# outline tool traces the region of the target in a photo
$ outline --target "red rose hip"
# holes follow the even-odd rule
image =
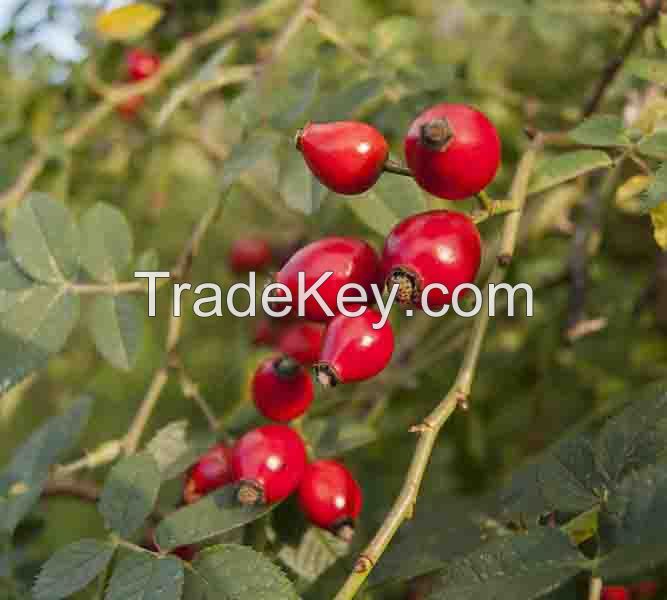
[[[295,491],[303,475],[306,464],[306,452],[304,444],[297,433],[285,425],[272,424],[263,426],[247,432],[237,441],[232,450],[232,470],[235,480],[239,482],[238,500],[243,504],[250,505],[261,503],[269,504],[282,500]]]
[[[215,446],[202,455],[194,466],[190,469],[185,487],[183,497],[186,504],[190,504],[197,501],[204,495],[233,481],[231,465],[231,448],[222,443]]]
[[[253,399],[258,410],[263,416],[274,421],[287,422],[304,414],[312,402],[313,398],[313,384],[309,375],[295,359],[290,357],[271,357],[262,362],[253,376],[251,387]]]
[[[381,175],[388,156],[388,144],[380,132],[365,123],[350,121],[327,123],[310,123],[297,133],[296,144],[311,171],[321,183],[336,193],[348,195],[360,194],[371,188]]]
[[[355,317],[348,317],[342,314],[335,317],[327,327],[319,362],[315,364],[314,369],[321,384],[327,386],[368,379],[376,375],[386,367],[392,357],[394,346],[394,335],[388,319],[379,329],[374,329],[372,325],[381,322],[381,315],[373,309],[367,309],[362,315]]]
[[[442,103],[424,112],[412,123],[404,142],[406,161],[417,183],[430,194],[449,200],[458,200],[478,194],[493,180],[500,164],[501,144],[495,127],[483,113],[467,105]]]
[[[323,325],[318,323],[296,322],[286,327],[284,331],[280,334],[278,341],[278,348],[282,353],[292,357],[300,363],[309,366],[318,360],[322,345],[325,329]]]
[[[431,284],[441,284],[447,288],[447,295],[436,287],[429,289],[428,300],[429,308],[441,307],[446,304],[450,304],[455,288],[461,284],[474,282],[481,262],[481,240],[477,227],[465,214],[441,210],[417,214],[406,219],[397,225],[386,238],[382,256],[382,269],[387,287],[399,284],[397,299],[402,304],[411,304],[417,307],[422,307],[422,291]]]
[[[116,106],[116,110],[123,118],[129,121],[133,120],[138,114],[145,102],[145,97],[142,95],[136,95],[128,98]]]
[[[127,53],[126,59],[126,63],[128,74],[131,80],[137,82],[147,78],[156,73],[160,65],[160,59],[158,55],[152,52],[141,49],[133,49]]]
[[[349,283],[354,283],[362,286],[369,300],[373,298],[372,284],[378,285],[381,280],[379,260],[375,250],[365,241],[347,237],[326,237],[311,243],[298,250],[276,275],[276,282],[285,285],[290,291],[295,304],[299,295],[299,274],[303,272],[304,290],[310,290],[322,275],[328,272],[333,273],[314,290],[334,315],[338,312],[337,304],[338,294],[342,287]],[[304,299],[304,314],[300,316],[312,321],[324,321],[331,318],[319,303],[314,294]],[[352,297],[358,294],[352,290],[347,296]]]
[[[321,528],[331,531],[346,541],[350,542],[354,531],[355,520],[359,515],[362,505],[362,494],[359,486],[346,467],[334,460],[318,460],[307,466],[298,490],[299,502],[302,510],[310,522]]]
[[[231,247],[229,257],[229,263],[233,272],[238,273],[243,273],[262,270],[270,264],[272,255],[270,246],[266,240],[258,237],[244,237],[234,241]]]
[[[630,600],[631,596],[628,588],[621,586],[604,586],[600,596],[600,600]]]

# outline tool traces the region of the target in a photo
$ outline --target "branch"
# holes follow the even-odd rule
[[[82,116],[79,122],[64,133],[63,142],[66,149],[72,150],[82,143],[113,111],[115,107],[130,98],[139,95],[150,95],[157,91],[166,80],[180,71],[189,61],[197,50],[207,45],[218,42],[232,34],[243,32],[258,25],[262,21],[279,13],[292,4],[295,0],[269,0],[255,8],[221,21],[193,37],[182,40],[165,59],[160,69],[152,76],[140,82],[116,87],[104,99]],[[23,199],[45,167],[48,157],[43,151],[37,151],[24,167],[14,184],[0,196],[0,211]]]
[[[611,58],[603,70],[600,78],[591,97],[586,103],[583,110],[583,117],[585,118],[590,116],[598,110],[606,93],[646,29],[657,21],[661,10],[662,0],[656,0],[651,7],[644,12],[641,16],[637,18],[628,36],[622,45],[617,55]]]
[[[464,354],[462,363],[452,387],[441,402],[422,423],[411,428],[419,437],[413,458],[401,491],[392,508],[373,539],[357,560],[354,570],[336,596],[335,600],[349,600],[354,597],[387,547],[397,530],[404,521],[412,516],[421,483],[440,430],[456,409],[467,405],[489,319],[487,286],[484,296],[482,309],[476,318]],[[539,135],[520,161],[512,186],[511,197],[516,210],[505,218],[498,257],[487,283],[498,283],[503,281],[514,251],[521,216],[527,194],[528,182],[534,168],[537,153],[543,141]]]
[[[603,580],[598,577],[591,577],[590,581],[589,590],[588,600],[600,600],[603,586]]]
[[[69,478],[52,478],[47,481],[42,492],[42,497],[70,497],[93,503],[97,502],[101,493],[99,486],[93,482],[80,480]]]

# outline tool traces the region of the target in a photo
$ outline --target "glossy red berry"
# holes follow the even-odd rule
[[[380,283],[381,279],[379,260],[375,250],[363,240],[345,237],[326,237],[311,243],[298,250],[276,275],[276,281],[288,287],[296,304],[299,293],[299,273],[304,273],[304,290],[310,289],[324,273],[332,271],[332,275],[317,288],[317,292],[328,307],[335,315],[338,311],[337,305],[338,293],[345,284],[355,283],[363,287],[370,302],[373,297],[371,285]],[[330,318],[314,296],[309,296],[304,303],[305,314],[298,315],[312,321],[324,321]],[[358,294],[352,290],[347,296],[353,297]],[[353,310],[352,306],[347,304],[348,310]]]
[[[475,195],[485,188],[493,179],[500,165],[501,143],[495,127],[483,113],[467,105],[442,103],[424,112],[412,123],[404,142],[407,163],[419,185],[432,195],[451,200],[458,200]]]
[[[265,269],[270,264],[272,256],[271,248],[267,241],[258,237],[243,237],[234,241],[231,247],[229,258],[230,268],[236,273],[243,273]]]
[[[349,121],[327,123],[310,123],[297,133],[296,143],[311,171],[321,183],[336,193],[348,195],[360,194],[371,188],[381,175],[388,156],[388,144],[380,132],[365,123]]]
[[[272,503],[282,500],[295,491],[303,475],[306,464],[306,449],[301,439],[295,431],[284,425],[271,424],[260,427],[245,433],[235,444],[232,451],[232,470],[235,478],[240,484],[238,495],[239,502],[248,505],[260,503]]]
[[[133,49],[126,54],[126,65],[129,76],[131,80],[136,82],[147,78],[156,73],[160,65],[160,59],[158,55],[152,52],[141,49]]]
[[[390,361],[394,347],[394,335],[388,320],[378,329],[374,329],[372,325],[381,322],[381,315],[373,309],[367,309],[361,316],[350,317],[340,314],[331,321],[326,330],[320,360],[314,368],[320,383],[326,386],[369,379],[383,370]]]
[[[129,98],[117,105],[116,109],[121,116],[127,120],[133,120],[141,109],[145,102],[145,97],[141,95],[137,95]]]
[[[197,501],[204,495],[233,481],[231,465],[231,448],[221,443],[208,450],[189,471],[183,494],[185,503],[190,504]]]
[[[308,464],[298,490],[300,506],[309,521],[321,528],[329,530],[349,542],[354,532],[355,519],[359,516],[362,505],[362,493],[360,487],[346,467],[334,460],[319,460]]]
[[[273,421],[286,422],[296,418],[304,414],[312,402],[314,394],[312,380],[301,364],[291,357],[272,357],[263,361],[256,370],[251,383],[252,396],[258,411],[265,417]]]
[[[629,589],[623,586],[604,586],[600,596],[600,600],[630,600],[631,597]]]
[[[441,210],[417,214],[406,219],[397,225],[386,238],[382,256],[382,268],[387,286],[399,284],[397,299],[400,303],[421,307],[423,290],[429,285],[437,283],[446,286],[448,294],[432,287],[428,295],[428,304],[431,309],[451,303],[452,294],[457,286],[474,281],[481,262],[481,240],[477,227],[465,214]]]
[[[310,366],[319,359],[324,335],[325,328],[321,323],[296,322],[287,326],[281,333],[278,340],[278,349],[284,354],[293,358],[303,365]]]

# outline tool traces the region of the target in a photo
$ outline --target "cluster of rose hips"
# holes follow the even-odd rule
[[[135,83],[153,76],[158,70],[160,66],[160,59],[158,55],[152,52],[141,49],[133,49],[126,54],[126,70],[128,80]],[[120,115],[129,120],[134,118],[145,102],[145,97],[142,95],[138,95],[128,98],[116,107]]]
[[[280,351],[261,362],[253,376],[251,390],[256,409],[273,423],[248,431],[231,447],[221,443],[205,453],[190,471],[183,495],[187,504],[224,485],[236,484],[238,501],[246,505],[279,502],[296,491],[302,511],[312,523],[349,540],[362,503],[361,489],[345,466],[335,460],[308,461],[306,449],[298,433],[285,424],[304,415],[313,401],[314,387],[307,369],[312,367],[319,381],[326,386],[365,380],[377,375],[388,365],[394,350],[394,335],[389,320],[376,329],[382,315],[367,305],[374,296],[372,286],[381,289],[398,285],[397,298],[402,305],[422,308],[422,290],[434,283],[447,288],[432,290],[427,302],[433,307],[447,305],[456,286],[473,283],[481,261],[481,238],[473,221],[464,213],[436,210],[406,218],[388,234],[381,256],[365,240],[335,236],[322,238],[296,250],[273,277],[297,299],[300,273],[308,290],[327,272],[333,273],[316,289],[332,314],[328,313],[313,295],[305,299],[303,320],[289,322],[274,340],[272,328],[263,321],[264,330],[256,332],[256,340],[274,345]],[[478,193],[493,179],[500,162],[500,143],[494,127],[482,113],[468,106],[441,104],[422,114],[412,125],[405,141],[407,163],[418,184],[434,195],[450,199],[462,199]],[[322,183],[337,193],[360,194],[373,186],[387,166],[388,144],[378,130],[359,122],[308,124],[297,136],[297,145],[310,169]],[[270,245],[258,238],[243,238],[233,245],[229,263],[234,272],[265,269],[272,259]],[[367,295],[346,312],[339,312],[338,295],[353,290]],[[289,305],[290,300],[283,291],[272,296],[276,304]]]

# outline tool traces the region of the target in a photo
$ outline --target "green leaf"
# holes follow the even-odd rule
[[[292,80],[288,89],[297,90],[297,95],[296,99],[291,97],[285,102],[279,102],[279,107],[274,111],[271,121],[274,126],[279,129],[289,129],[295,126],[304,116],[312,106],[317,96],[320,85],[320,69],[315,69],[314,71],[310,70],[295,80]]]
[[[529,192],[538,193],[597,169],[608,167],[612,165],[611,159],[605,152],[598,150],[581,150],[563,154],[547,160],[537,167]]]
[[[427,600],[436,600],[454,598],[458,600],[495,600],[501,598],[520,598],[524,600],[532,600],[558,588],[580,572],[586,565],[585,559],[570,543],[568,537],[557,529],[539,528],[528,533],[504,536],[484,546],[476,552],[455,560],[440,573]]]
[[[126,556],[118,564],[114,570],[104,600],[180,600],[184,583],[184,572],[183,563],[177,558],[172,556],[158,557],[149,553],[134,553]]]
[[[33,595],[35,600],[59,600],[69,597],[89,584],[100,573],[104,570],[111,560],[114,553],[114,547],[93,539],[84,539],[73,543],[57,551],[43,566],[33,588]]]
[[[96,280],[106,282],[117,281],[121,273],[127,266],[132,258],[133,248],[133,241],[130,227],[123,213],[116,208],[107,204],[98,203],[84,213],[80,221],[81,237],[81,262],[86,271]]]
[[[376,78],[371,78],[354,83],[340,91],[336,93],[328,95],[319,102],[313,120],[318,121],[332,121],[349,119],[357,114],[362,107],[372,100],[378,98],[383,91],[384,87],[384,81]]]
[[[656,207],[662,202],[667,200],[667,163],[663,163],[655,172],[650,185],[646,191],[640,196],[642,209],[649,210]]]
[[[275,136],[269,135],[256,135],[245,140],[234,146],[229,157],[224,161],[223,170],[222,185],[223,189],[227,189],[241,177],[244,173],[250,169],[263,158],[275,150],[278,140]]]
[[[377,431],[369,425],[350,418],[328,417],[324,419],[309,419],[305,424],[305,435],[315,450],[315,455],[321,458],[330,457],[335,457],[371,443],[377,439]]]
[[[600,115],[588,118],[568,133],[569,137],[579,144],[594,146],[619,146],[627,144],[628,140],[623,133],[624,128],[622,118],[608,115]]]
[[[65,205],[42,193],[32,193],[18,208],[12,221],[8,245],[14,258],[23,271],[38,280],[50,283],[62,283],[77,276],[79,268],[79,231],[69,211]]]
[[[299,152],[295,151],[289,151],[281,168],[280,177],[280,192],[287,206],[306,215],[311,215],[319,210],[324,199],[329,191],[313,176]]]
[[[348,198],[344,200],[357,217],[371,229],[383,236],[387,235],[396,224],[407,217],[427,210],[426,199],[417,185],[412,178],[385,174],[369,192],[361,197]]]
[[[264,556],[247,547],[233,544],[213,546],[200,552],[193,565],[195,570],[204,581],[207,589],[206,597],[210,600],[227,598],[231,599],[274,600],[298,600],[298,596],[292,585],[280,568],[270,561]]]
[[[455,558],[465,555],[480,547],[484,542],[485,536],[492,532],[482,530],[482,524],[488,520],[485,503],[438,496],[438,502],[429,504],[425,508],[421,503],[413,518],[402,525],[394,540],[372,572],[369,581],[372,586],[408,580],[442,568]]]
[[[151,513],[156,502],[161,482],[160,472],[154,459],[148,452],[143,452],[124,459],[115,465],[106,480],[99,502],[99,509],[105,521],[107,528],[114,531],[124,538],[128,538],[140,528]]]
[[[0,259],[0,313],[4,312],[16,304],[21,298],[23,292],[34,284],[34,281],[24,274],[10,258],[4,259]]]
[[[661,464],[630,474],[615,490],[600,515],[600,535],[603,548],[613,550],[603,556],[600,569],[603,577],[622,577],[631,576],[657,566],[667,560],[667,522],[664,517],[667,511],[667,465]]]
[[[134,271],[154,271],[159,270],[159,256],[156,250],[151,248],[143,252],[136,260]]]
[[[155,460],[162,474],[163,480],[175,477],[183,472],[192,464],[208,449],[215,444],[215,439],[212,435],[206,434],[193,440],[187,440],[188,423],[186,420],[172,422],[158,431],[146,447]]]
[[[629,60],[626,64],[625,69],[630,73],[640,78],[662,85],[667,85],[667,64],[662,60],[639,58]]]
[[[33,433],[23,445],[18,448],[11,461],[0,474],[0,496],[2,506],[0,522],[0,529],[9,533],[13,532],[19,523],[28,513],[40,496],[51,466],[63,458],[76,444],[89,418],[93,399],[85,397],[75,403],[62,415],[51,418],[43,426]]]
[[[314,527],[309,527],[297,546],[283,545],[277,556],[285,566],[302,579],[311,582],[316,581],[318,577],[341,558],[349,553],[349,545],[338,537],[324,530]]]
[[[473,6],[483,14],[498,16],[512,17],[531,16],[535,11],[535,3],[530,0],[473,0]]]
[[[157,545],[164,550],[170,550],[176,547],[202,541],[222,534],[247,524],[261,517],[271,511],[275,505],[244,506],[239,503],[236,498],[237,491],[235,486],[230,485],[204,497],[200,501],[180,509],[170,515],[161,522],[155,532]]]
[[[639,142],[638,147],[639,151],[643,154],[651,157],[663,160],[667,159],[667,131],[659,131],[650,136],[644,138]]]
[[[131,370],[135,364],[141,348],[141,342],[143,334],[143,319],[141,311],[135,299],[128,296],[103,295],[97,297],[92,305],[88,322],[88,326],[98,351],[110,364],[119,369],[127,371]]]

